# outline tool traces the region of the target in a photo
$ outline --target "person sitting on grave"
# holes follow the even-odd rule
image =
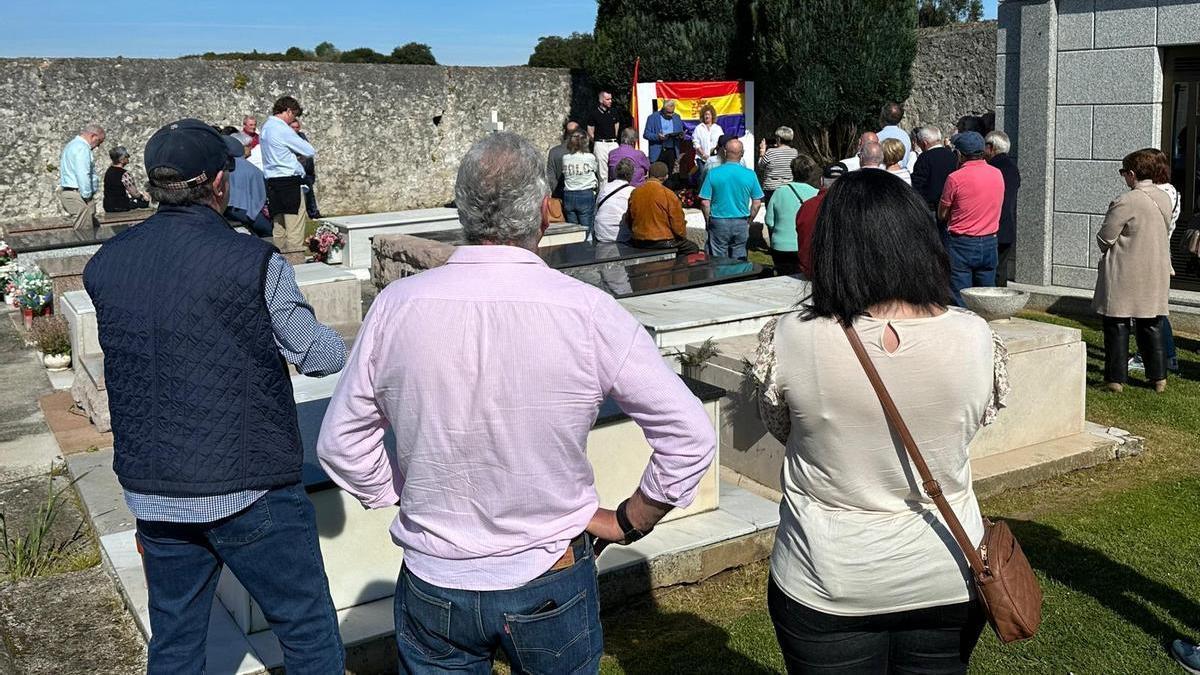
[[[139,209],[148,208],[150,203],[149,195],[139,188],[136,180],[127,168],[130,158],[128,150],[122,146],[117,146],[110,151],[109,155],[112,163],[105,173],[103,181],[103,208],[106,213],[124,212]]]
[[[145,145],[149,192],[160,208],[141,224],[110,238],[88,262],[82,280],[94,305],[114,438],[113,468],[134,518],[148,596],[150,630],[147,671],[152,674],[204,672],[210,614],[222,568],[228,566],[262,609],[279,641],[286,672],[343,673],[345,656],[321,556],[315,514],[300,478],[304,455],[287,361],[309,377],[339,372],[347,355],[342,337],[318,322],[297,286],[293,269],[269,242],[234,232],[222,216],[229,198],[229,177],[243,146],[197,119],[183,119],[159,129]]]
[[[651,165],[648,180],[630,194],[628,216],[630,221],[631,235],[630,245],[637,248],[660,249],[675,249],[678,255],[688,255],[699,251],[699,245],[687,238],[686,223],[680,198],[664,184],[670,170],[664,162],[656,162]]]
[[[59,200],[71,219],[73,228],[77,230],[97,227],[95,196],[98,187],[94,169],[92,151],[104,142],[106,134],[104,129],[96,124],[89,124],[73,139],[64,148],[59,159]]]
[[[636,171],[634,161],[625,157],[615,165],[610,173],[613,179],[602,187],[598,197],[593,230],[594,241],[598,243],[628,242],[631,236],[628,214],[629,201],[634,188],[631,183]]]
[[[667,365],[644,327],[609,294],[549,268],[535,251],[547,224],[544,156],[516,133],[490,133],[470,147],[459,165],[454,195],[465,240],[444,266],[392,282],[378,296],[358,333],[346,370],[328,406],[317,447],[317,457],[331,479],[369,509],[396,509],[390,536],[404,551],[394,606],[400,672],[489,672],[499,649],[520,672],[597,673],[603,649],[595,553],[605,545],[631,543],[648,534],[668,511],[690,504],[715,454],[716,436],[702,405]],[[651,450],[639,487],[613,511],[600,507],[587,451],[589,432],[606,397],[641,427]],[[387,431],[395,440],[394,451],[384,446]]]
[[[246,159],[252,150],[247,146],[242,146],[243,156],[234,158],[235,167],[230,176],[230,200],[224,214],[227,219],[245,226],[259,237],[270,237],[272,233],[272,223],[265,213],[266,199],[266,185],[263,173]],[[231,139],[240,144],[240,137],[234,128],[232,134],[227,127],[223,132],[226,138]]]
[[[609,181],[614,180],[616,166],[621,161],[626,159],[630,160],[634,167],[633,177],[629,181],[633,187],[639,187],[644,183],[649,172],[650,162],[646,155],[638,147],[638,135],[635,129],[631,127],[626,127],[620,131],[620,145],[609,154]]]

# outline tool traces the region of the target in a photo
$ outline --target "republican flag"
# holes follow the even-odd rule
[[[676,99],[676,112],[684,122],[689,138],[692,131],[700,122],[700,109],[706,104],[714,106],[717,117],[716,121],[721,127],[725,134],[733,138],[740,138],[746,134],[745,102],[745,84],[741,81],[683,82],[660,82],[656,84],[657,109],[661,109],[663,102],[668,99]]]

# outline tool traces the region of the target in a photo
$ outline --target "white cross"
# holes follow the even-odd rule
[[[499,132],[504,130],[504,123],[499,120],[499,115],[498,111],[493,109],[491,112],[491,118],[488,126],[491,132]]]

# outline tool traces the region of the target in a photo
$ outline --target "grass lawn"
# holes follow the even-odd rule
[[[1093,422],[1123,428],[1146,438],[1146,452],[1138,457],[1071,474],[983,501],[984,513],[1009,521],[1039,575],[1045,592],[1045,619],[1038,637],[1027,643],[1002,647],[987,630],[973,658],[971,673],[1076,673],[1183,673],[1163,649],[1174,637],[1200,638],[1200,452],[1200,341],[1178,335],[1182,376],[1171,376],[1167,392],[1158,396],[1135,378],[1121,395],[1099,390],[1102,340],[1098,322],[1078,321],[1029,312],[1025,317],[1081,328],[1088,345],[1088,418]],[[606,652],[602,666],[603,673],[760,673],[781,671],[783,666],[765,604],[766,562],[723,574],[697,585],[666,590],[637,605],[615,608],[604,613]]]

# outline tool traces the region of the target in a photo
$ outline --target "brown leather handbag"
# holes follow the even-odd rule
[[[1031,566],[1012,532],[1004,522],[983,519],[984,537],[977,551],[973,546],[961,523],[942,493],[940,485],[933,477],[916,444],[855,330],[849,326],[843,328],[881,403],[889,423],[899,436],[922,481],[922,489],[933,501],[970,565],[980,601],[990,624],[1002,643],[1028,639],[1034,636],[1041,622],[1042,592]]]

